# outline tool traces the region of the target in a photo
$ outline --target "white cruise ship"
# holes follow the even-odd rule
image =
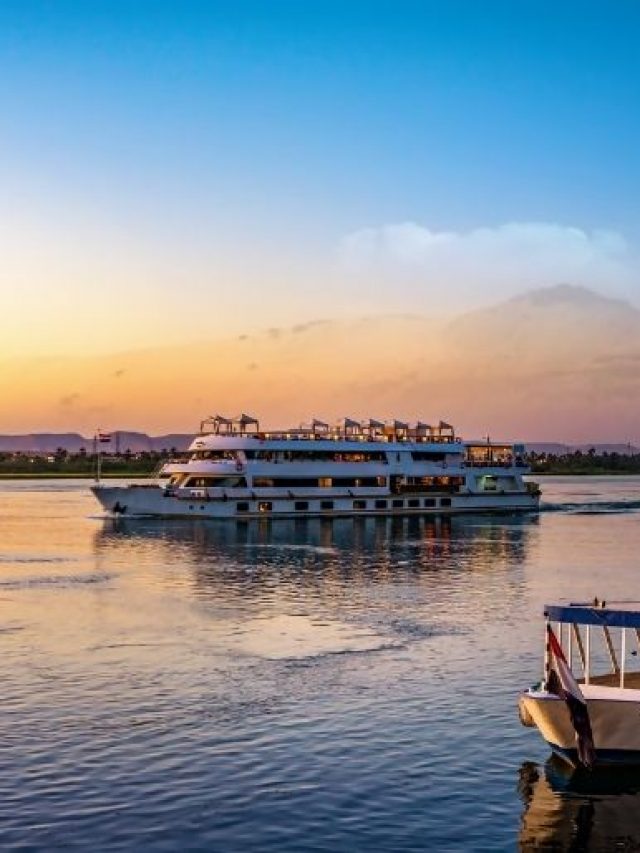
[[[99,502],[108,512],[130,516],[193,517],[237,519],[259,517],[414,515],[467,512],[529,511],[538,509],[540,490],[535,483],[525,483],[522,476],[528,472],[522,445],[462,442],[448,423],[437,424],[343,420],[335,426],[319,421],[288,430],[261,431],[258,420],[247,415],[229,419],[218,415],[202,422],[200,432],[183,458],[164,462],[153,484],[114,486],[99,482],[91,488]]]

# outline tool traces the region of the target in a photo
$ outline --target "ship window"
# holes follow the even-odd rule
[[[259,512],[263,513],[272,512],[272,502],[266,501],[260,501],[258,504],[258,508]]]
[[[274,482],[273,478],[263,477],[253,477],[253,486],[256,488],[268,488],[274,486]]]
[[[332,510],[334,507],[334,502],[330,500],[325,500],[321,501],[320,506],[322,510]]]
[[[386,509],[387,507],[387,501],[382,499],[379,499],[375,501],[375,508],[378,509]]]
[[[367,507],[367,501],[365,500],[354,500],[353,503],[353,508],[356,509],[366,509]]]
[[[309,505],[308,501],[296,501],[295,504],[295,510],[298,511],[303,511],[308,510],[309,506]]]
[[[446,507],[450,507],[452,502],[450,498],[442,498],[440,502],[441,506]]]
[[[238,502],[237,507],[237,511],[240,512],[248,512],[249,510],[249,503],[247,502]]]
[[[203,451],[197,451],[192,454],[191,459],[198,459],[214,461],[224,460],[227,461],[236,461],[237,457],[236,453],[231,451],[217,450],[205,450]]]
[[[437,451],[412,451],[412,457],[414,461],[421,461],[440,462],[445,461],[447,455],[443,452]]]
[[[404,506],[404,501],[401,499],[394,499],[392,502],[392,506],[395,508],[403,508]]]
[[[436,500],[433,498],[426,498],[423,503],[424,507],[428,508],[432,508],[436,506]]]
[[[234,476],[225,477],[201,476],[192,476],[184,483],[185,487],[212,488],[212,487],[235,488],[246,488],[246,478]]]
[[[376,487],[380,485],[377,477],[362,477],[358,478],[340,477],[333,477],[333,487],[341,486],[344,487]],[[386,478],[381,478],[382,479],[386,484]]]
[[[318,479],[318,486],[322,488],[330,488],[332,485],[332,478],[330,477],[323,477]]]
[[[413,498],[408,500],[408,507],[412,508],[416,508],[420,506],[420,503],[419,499]]]

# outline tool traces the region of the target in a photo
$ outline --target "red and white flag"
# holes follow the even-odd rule
[[[111,434],[98,431],[97,434],[97,438],[98,442],[103,443],[107,443],[111,442],[112,438]]]
[[[551,627],[547,626],[550,663],[551,667],[547,684],[548,691],[560,696],[566,703],[576,736],[578,757],[581,764],[590,769],[595,761],[595,749],[586,700],[566,660],[562,648]]]

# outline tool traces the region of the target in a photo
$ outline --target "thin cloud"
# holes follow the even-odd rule
[[[66,408],[70,407],[76,404],[81,397],[80,393],[72,393],[61,397],[59,401],[59,405]]]
[[[340,255],[343,267],[353,278],[395,285],[396,298],[416,297],[422,310],[430,306],[440,309],[451,306],[453,298],[465,305],[474,305],[486,301],[489,293],[491,301],[513,295],[527,289],[565,281],[592,287],[634,298],[640,266],[633,251],[621,234],[610,230],[587,231],[576,227],[544,222],[514,222],[492,227],[480,227],[465,232],[435,231],[414,221],[361,229],[346,236],[341,242]]]

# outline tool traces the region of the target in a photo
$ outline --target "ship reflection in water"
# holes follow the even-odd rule
[[[428,583],[437,575],[440,584],[448,572],[458,576],[467,571],[494,573],[521,567],[525,561],[528,538],[538,522],[537,518],[512,516],[498,519],[494,516],[454,517],[390,518],[259,520],[245,522],[116,518],[108,520],[96,535],[96,552],[105,555],[126,548],[134,548],[139,557],[162,552],[163,559],[188,570],[195,585],[203,594],[220,584],[224,595],[261,593],[261,586],[280,587],[295,583],[297,593],[302,593],[307,582],[314,588],[344,587],[356,598],[360,588],[399,579]],[[501,587],[501,591],[517,595],[517,588]]]
[[[520,834],[520,850],[594,851],[640,850],[640,768],[602,768],[592,772],[573,768],[553,755],[543,767],[527,762],[520,769],[518,789],[524,804]]]
[[[298,548],[302,551],[328,553],[348,550],[350,554],[361,552],[393,552],[397,544],[419,545],[427,556],[445,559],[460,550],[461,542],[468,556],[493,559],[521,560],[524,556],[525,541],[530,528],[538,524],[537,516],[520,517],[514,516],[503,517],[475,515],[414,518],[274,519],[262,519],[243,522],[216,520],[153,519],[118,517],[105,521],[96,538],[97,548],[112,547],[121,539],[152,540],[154,545],[162,541],[169,547],[180,545],[189,549],[193,555],[210,554],[212,550],[222,553],[240,546],[262,548]],[[268,551],[264,550],[260,557],[268,561]]]
[[[127,559],[134,551],[137,563],[175,567],[171,573],[161,570],[152,582],[197,597],[210,616],[206,634],[217,650],[235,659],[239,655],[256,655],[269,660],[312,659],[322,655],[407,649],[417,641],[472,629],[478,612],[505,612],[522,596],[517,582],[504,582],[511,575],[516,576],[525,558],[527,540],[535,521],[517,516],[497,520],[495,516],[459,517],[315,519],[230,521],[135,519],[119,518],[107,521],[97,536],[96,551],[109,565],[116,554]],[[477,613],[460,603],[473,576],[485,576],[478,588]],[[394,662],[377,659],[379,672],[388,667],[390,677],[398,677]]]

